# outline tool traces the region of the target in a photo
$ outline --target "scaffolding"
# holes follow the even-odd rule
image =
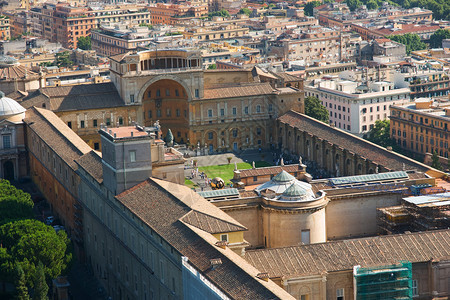
[[[356,300],[387,300],[391,299],[394,300],[412,299],[412,266],[411,262],[405,261],[401,261],[400,263],[392,265],[369,268],[362,268],[359,266],[354,266],[354,275],[356,294]]]

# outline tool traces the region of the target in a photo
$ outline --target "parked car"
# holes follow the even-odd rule
[[[46,225],[50,225],[53,224],[54,220],[55,220],[53,216],[50,216],[45,219],[45,223]]]

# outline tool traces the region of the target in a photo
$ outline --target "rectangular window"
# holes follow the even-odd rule
[[[124,118],[120,117],[118,118],[119,124],[119,125],[123,125],[123,119]]]
[[[223,108],[221,109],[220,110],[220,115],[223,116],[225,115],[225,112]]]
[[[302,230],[301,233],[301,240],[302,244],[306,245],[309,244],[310,244],[310,231],[309,229],[307,230]]]
[[[99,150],[99,143],[94,143],[94,150]]]
[[[157,117],[161,117],[161,110],[159,109],[157,109],[156,113]]]
[[[166,96],[170,96],[170,91],[171,90],[167,89],[165,91]]]
[[[337,289],[336,292],[336,299],[339,300],[344,300],[344,288],[339,288],[341,289]]]
[[[152,117],[152,110],[148,110],[148,118],[151,119]]]
[[[257,180],[257,176],[253,176],[253,181],[256,182]]]
[[[209,109],[208,112],[208,117],[212,117],[213,116],[212,109]]]
[[[106,125],[109,126],[111,125],[111,120],[112,119],[108,118],[106,120]]]
[[[271,104],[269,104],[268,108],[269,112],[272,112],[273,108],[273,105]]]
[[[229,242],[228,241],[228,234],[221,234],[220,236],[220,240],[223,241]]]
[[[180,110],[178,109],[176,109],[176,116],[179,117],[180,117]]]
[[[256,107],[256,112],[259,113],[261,112],[261,107],[262,106],[258,105]]]
[[[9,135],[4,135],[3,138],[3,149],[7,149],[11,148],[11,136]]]
[[[96,118],[95,120],[94,118],[93,123],[93,127],[97,127],[97,123],[98,123]]]
[[[67,124],[68,127],[71,128],[72,128],[72,122],[69,121]]]
[[[133,103],[135,102],[134,94],[131,94],[130,97],[130,102]]]
[[[213,138],[213,134],[214,133],[210,132],[208,134],[208,139],[212,140]]]
[[[249,111],[248,107],[245,107],[244,109],[244,113],[247,114],[249,113]]]
[[[419,295],[418,290],[418,281],[416,280],[412,280],[412,294],[413,296],[417,296]]]
[[[85,128],[85,121],[82,120],[80,123],[80,127],[83,128]]]
[[[130,152],[129,150],[129,154],[130,162],[135,162],[136,160],[136,152],[135,150],[131,150]]]
[[[199,95],[199,89],[195,89],[195,97],[197,98],[201,97]]]
[[[235,116],[237,114],[237,110],[236,107],[233,107],[232,110],[232,114]]]

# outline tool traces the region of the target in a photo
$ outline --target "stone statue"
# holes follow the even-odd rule
[[[375,171],[376,175],[377,174],[379,173],[379,168],[380,167],[376,166]]]
[[[299,165],[302,165],[302,158],[303,157],[299,156]]]
[[[238,170],[237,166],[237,162],[235,162],[234,165],[235,165],[235,169],[233,170],[237,171]]]
[[[255,162],[253,160],[252,164],[252,168],[255,169]]]
[[[284,166],[284,160],[285,159],[281,158],[280,165],[283,166]]]
[[[405,163],[402,163],[402,170],[405,171],[406,169]]]

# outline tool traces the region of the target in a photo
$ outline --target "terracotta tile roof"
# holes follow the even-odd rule
[[[241,178],[253,177],[254,176],[275,175],[279,173],[284,170],[285,171],[289,173],[299,172],[299,165],[297,164],[290,164],[292,165],[278,166],[274,166],[264,167],[252,169],[246,169],[240,170],[239,169]]]
[[[23,79],[28,78],[39,78],[39,75],[22,65],[14,65],[10,67],[4,67],[0,68],[0,79],[5,80]]]
[[[74,170],[78,167],[74,161],[92,150],[78,135],[74,132],[57,116],[52,111],[34,107],[26,111],[24,121],[29,129],[33,131],[60,157]]]
[[[269,83],[254,83],[250,84],[231,86],[218,87],[206,89],[204,91],[204,99],[217,99],[230,98],[252,96],[273,94],[274,92],[273,88],[271,87]]]
[[[201,208],[207,211],[213,211],[220,210],[212,204],[186,187],[156,179],[150,178],[115,197],[120,202],[164,239],[182,255],[187,257],[192,265],[197,269],[210,281],[230,297],[234,299],[280,299],[277,293],[267,287],[273,285],[273,281],[266,283],[249,274],[247,270],[239,265],[217,247],[208,242],[181,220],[190,212],[199,210],[193,208]],[[221,259],[222,263],[218,268],[210,269],[210,259]],[[187,195],[181,199],[173,195],[174,189],[176,194]],[[281,289],[279,293],[286,295]],[[241,260],[245,266],[245,261]],[[219,217],[214,214],[212,216]]]
[[[37,90],[26,97],[23,100],[20,104],[26,108],[33,106],[42,106],[42,103],[47,99],[49,99],[50,103],[49,109],[53,111],[66,111],[84,109],[97,109],[113,107],[119,107],[125,105],[117,91],[113,83],[109,82],[108,83],[88,84],[68,86],[47,87]]]
[[[133,52],[126,52],[128,53],[124,53],[109,57],[112,61],[113,60],[117,62],[120,62],[126,57],[132,53]]]
[[[441,28],[440,27],[439,25],[425,25],[407,24],[403,24],[401,29],[393,30],[391,29],[393,28],[384,28],[374,29],[373,31],[377,33],[380,33],[387,36],[390,35],[403,35],[409,33],[413,33],[418,32],[416,33],[425,32],[431,32],[436,31]]]
[[[398,171],[403,169],[403,163],[405,166],[406,170],[415,170],[423,172],[429,171],[431,167],[418,162],[374,144],[344,131],[330,126],[322,122],[316,120],[310,117],[293,111],[290,111],[277,119],[282,123],[284,123],[322,139],[359,155],[392,171]]]
[[[382,236],[359,239],[346,240],[299,246],[258,250],[247,250],[244,258],[262,272],[268,272],[271,278],[284,276],[289,277],[295,277],[300,275],[317,274],[324,272],[350,270],[356,265],[367,267],[387,265],[403,260],[411,261],[412,263],[429,261],[431,259],[438,259],[450,255],[450,229],[445,230],[433,231],[416,233]]]
[[[103,183],[103,171],[101,159],[101,153],[100,153],[96,151],[92,150],[86,154],[75,160],[78,165],[79,165],[88,173],[99,183]]]
[[[214,216],[209,215],[196,211],[190,211],[182,220],[189,224],[212,234],[228,232],[243,231],[248,230],[245,227],[236,225],[220,219]]]
[[[302,80],[298,77],[296,77],[285,72],[281,72],[277,73],[272,72],[274,75],[282,79],[286,82],[295,81],[297,81]]]

